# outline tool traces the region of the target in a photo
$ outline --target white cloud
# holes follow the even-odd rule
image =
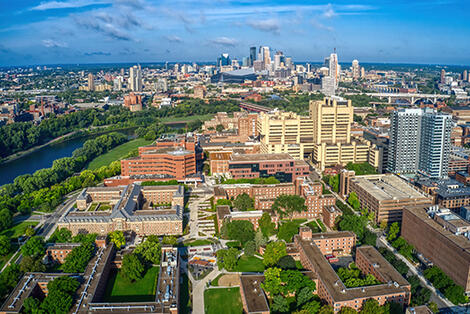
[[[64,42],[57,41],[52,39],[46,39],[42,40],[43,47],[44,46],[48,48],[64,48],[68,47],[68,44]]]
[[[257,29],[261,31],[270,32],[277,34],[281,33],[280,32],[280,25],[279,20],[275,19],[267,19],[265,20],[250,20],[246,23],[252,28]]]
[[[239,43],[238,42],[236,39],[222,36],[224,37],[219,37],[211,40],[209,41],[213,44],[224,46],[234,46]]]
[[[105,4],[111,4],[111,0],[79,0],[77,1],[52,1],[42,2],[38,5],[34,7],[30,8],[30,10],[37,10],[42,11],[44,10],[57,9],[78,8],[83,7],[94,5]]]

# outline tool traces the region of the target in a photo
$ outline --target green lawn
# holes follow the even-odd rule
[[[237,267],[235,269],[236,272],[263,272],[265,268],[264,263],[263,265],[263,260],[253,256],[254,257],[248,257],[244,255],[242,255],[238,261]]]
[[[184,242],[184,246],[192,247],[193,246],[199,246],[211,244],[213,243],[213,241],[204,239],[201,239],[193,241],[185,243]]]
[[[204,294],[205,314],[218,314],[222,313],[227,314],[241,314],[243,311],[241,299],[240,294],[240,287],[234,288],[222,288],[210,289],[206,290]]]
[[[209,120],[213,118],[214,116],[214,114],[206,114],[204,115],[196,115],[181,117],[169,117],[161,118],[160,121],[163,122],[176,122],[180,121],[185,122],[193,121],[198,119],[201,121]]]
[[[135,139],[120,145],[116,147],[104,154],[95,158],[88,164],[87,169],[94,170],[100,168],[100,167],[109,165],[111,162],[122,159],[124,157],[131,151],[139,147],[148,145],[154,141],[147,140],[140,138]]]
[[[1,235],[5,235],[11,238],[17,238],[23,235],[28,226],[35,226],[40,222],[34,221],[24,221],[15,225],[9,229],[5,230],[0,233]]]
[[[156,288],[159,270],[159,267],[153,267],[148,269],[144,277],[136,282],[129,282],[126,278],[122,277],[120,271],[113,270],[110,275],[106,289],[104,298],[106,302],[124,302],[128,301],[139,302],[151,301],[155,299]]]

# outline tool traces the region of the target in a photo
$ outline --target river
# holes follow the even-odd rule
[[[0,164],[0,186],[8,183],[12,183],[16,177],[25,174],[31,174],[40,169],[44,168],[48,168],[52,166],[53,161],[60,158],[72,156],[72,152],[76,149],[82,146],[85,141],[98,135],[90,135],[63,141],[62,142],[54,143],[39,149],[31,153],[19,158],[6,163]],[[133,130],[119,131],[128,135],[133,134]]]

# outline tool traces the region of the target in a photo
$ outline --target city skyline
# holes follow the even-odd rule
[[[270,46],[272,54],[279,49],[296,60],[319,62],[336,48],[340,61],[347,62],[357,59],[362,62],[470,65],[470,58],[466,53],[470,47],[467,38],[470,28],[465,22],[470,5],[461,1],[414,1],[411,5],[405,1],[378,4],[372,1],[309,3],[294,1],[286,5],[278,1],[232,2],[220,1],[215,8],[210,1],[195,1],[103,0],[95,1],[82,0],[78,1],[25,1],[18,3],[11,2],[0,4],[0,42],[0,65],[56,64],[59,59],[61,64],[80,63],[120,62],[202,62],[215,60],[223,51],[239,59],[249,56],[249,46]]]

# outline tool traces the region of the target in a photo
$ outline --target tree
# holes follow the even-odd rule
[[[177,238],[174,236],[164,236],[161,243],[165,245],[169,245],[174,246],[177,244]]]
[[[65,292],[71,294],[75,292],[79,286],[81,284],[75,278],[67,276],[60,276],[49,282],[47,285],[48,290],[51,291],[57,290]]]
[[[93,256],[94,250],[94,245],[89,242],[83,242],[80,246],[73,248],[71,252],[66,256],[64,264],[61,267],[62,270],[67,273],[76,273],[83,272],[88,264],[88,263]]]
[[[20,264],[20,268],[21,272],[43,272],[46,270],[46,266],[41,262],[41,257],[24,256],[21,261]]]
[[[43,239],[43,237],[39,236],[33,236],[22,246],[21,247],[21,253],[25,256],[30,256],[34,257],[36,256],[43,255],[45,251],[45,245]]]
[[[313,292],[316,288],[315,282],[308,277],[303,274],[298,270],[283,270],[280,275],[281,280],[283,284],[281,288],[281,292],[285,295],[289,295],[292,293],[298,293],[302,288],[307,287]]]
[[[281,291],[281,285],[282,283],[280,277],[282,269],[274,267],[273,268],[269,268],[265,270],[264,275],[265,275],[265,279],[263,283],[261,284],[263,289],[271,295],[275,295],[280,293]]]
[[[41,309],[47,313],[64,313],[62,314],[68,313],[72,305],[73,300],[71,296],[65,292],[58,290],[54,290],[56,291],[49,292],[47,297],[44,300],[41,305]]]
[[[289,305],[286,299],[286,298],[281,295],[275,295],[273,298],[273,302],[271,308],[272,311],[274,312],[283,313],[287,313],[289,310]]]
[[[363,305],[361,311],[362,314],[375,314],[382,313],[381,307],[380,306],[377,300],[373,299],[368,299]]]
[[[334,192],[339,192],[339,174],[333,176],[329,176],[328,181],[328,186],[329,184],[332,188]]]
[[[25,235],[29,237],[33,236],[34,235],[36,231],[32,226],[28,226],[25,231]]]
[[[249,209],[253,208],[254,204],[253,200],[248,194],[244,193],[242,193],[237,196],[233,202],[233,206],[238,209],[242,211],[245,211]]]
[[[215,129],[217,132],[221,132],[225,129],[223,125],[222,124],[218,124]]]
[[[37,299],[33,297],[28,297],[23,303],[23,312],[29,314],[33,314],[38,313],[38,309],[40,308],[41,302]]]
[[[8,290],[11,289],[16,286],[21,275],[21,273],[19,265],[15,264],[11,264],[5,268],[0,274],[0,292],[2,287]]]
[[[139,255],[145,260],[150,263],[157,265],[161,264],[160,263],[161,255],[161,246],[157,238],[156,242],[151,239],[147,238],[145,241],[140,244],[135,248],[134,253]]]
[[[400,231],[400,227],[398,223],[399,222],[395,222],[391,224],[388,231],[387,239],[389,242],[393,242],[397,237]]]
[[[233,271],[237,265],[238,259],[240,252],[238,249],[234,248],[230,248],[226,250],[221,250],[217,251],[217,262],[219,266],[219,270],[220,269],[224,268],[229,271]]]
[[[297,303],[297,307],[300,307],[309,301],[313,298],[313,291],[308,287],[302,287],[304,288],[300,289],[299,293],[296,294]]]
[[[296,263],[292,256],[288,255],[285,255],[278,260],[277,265],[279,267],[284,270],[289,269],[297,269]]]
[[[256,245],[254,241],[249,241],[245,243],[244,250],[244,254],[249,257],[254,256],[254,255],[256,251]]]
[[[323,305],[318,312],[318,314],[334,314],[334,312],[333,308],[329,305]]]
[[[275,200],[272,206],[272,210],[277,213],[278,213],[281,218],[286,217],[292,218],[292,217],[295,212],[299,213],[306,210],[307,208],[305,204],[305,199],[300,196],[296,195],[279,195]]]
[[[469,298],[465,295],[465,291],[462,287],[455,284],[453,284],[444,290],[444,294],[452,303],[456,304],[460,304],[467,303]]]
[[[7,229],[11,227],[13,222],[12,217],[12,213],[11,215],[10,211],[6,208],[0,210],[0,231],[6,230]]]
[[[321,305],[321,303],[320,302],[316,300],[313,300],[309,302],[302,306],[302,309],[308,311],[309,314],[312,314],[319,313]],[[324,310],[324,314],[330,313],[325,311]],[[333,313],[333,311],[330,312]]]
[[[112,232],[107,236],[109,237],[109,241],[113,243],[116,247],[118,249],[122,248],[126,243],[126,241],[123,232],[119,230],[117,230]]]
[[[255,234],[255,236],[254,240],[257,250],[260,247],[265,246],[267,242],[267,240],[260,229],[258,229]]]
[[[285,242],[281,241],[274,241],[276,242],[272,242],[268,243],[264,252],[263,258],[263,263],[267,266],[272,266],[276,264],[279,260],[283,256],[287,255]]]
[[[356,234],[358,238],[362,238],[364,233],[365,228],[367,223],[365,218],[361,216],[351,215],[343,215],[338,225],[339,229],[342,231],[352,231]]]
[[[251,222],[243,220],[237,220],[229,222],[224,222],[224,223],[221,229],[221,233],[223,237],[227,239],[238,240],[243,246],[247,241],[254,240],[254,234],[255,234],[253,225]]]
[[[258,220],[259,229],[260,229],[262,233],[265,237],[269,237],[275,233],[275,224],[276,223],[272,222],[271,216],[268,212],[264,212],[260,218]]]
[[[130,281],[134,281],[142,278],[145,268],[143,264],[140,260],[138,256],[135,254],[131,253],[129,254],[125,254],[122,261],[122,265],[121,269],[122,275]]]
[[[376,245],[377,235],[369,230],[365,228],[363,236],[361,240],[362,244],[364,244],[374,246]]]
[[[11,248],[11,246],[10,239],[6,236],[4,235],[0,235],[0,256],[2,256],[6,255],[10,252]]]
[[[216,205],[223,205],[232,206],[232,201],[228,199],[218,199],[216,203]]]
[[[298,234],[299,228],[298,224],[296,222],[292,221],[288,221],[286,222],[281,224],[277,235],[278,238],[287,242],[291,242],[292,238],[295,234]]]
[[[339,313],[342,314],[354,314],[358,312],[354,309],[350,307],[342,307]]]
[[[52,235],[49,240],[52,242],[65,243],[70,242],[72,239],[72,235],[71,231],[66,228],[60,228],[56,229]]]
[[[432,302],[431,301],[428,305],[429,309],[434,313],[438,313],[439,311],[439,309],[436,303]]]
[[[144,137],[145,140],[155,140],[157,136],[156,132],[153,130],[148,130]]]
[[[348,198],[348,203],[352,206],[354,210],[358,210],[360,207],[360,203],[356,193],[355,192],[351,192]]]

